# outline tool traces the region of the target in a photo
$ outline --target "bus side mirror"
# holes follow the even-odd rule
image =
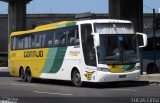
[[[139,43],[140,44],[139,47],[140,48],[146,47],[147,45],[147,35],[143,33],[136,33],[138,37]]]
[[[100,41],[99,34],[97,33],[92,33],[94,40],[95,47],[96,47],[100,46]]]

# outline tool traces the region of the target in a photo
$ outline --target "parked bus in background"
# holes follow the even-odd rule
[[[149,35],[148,38],[148,44],[143,50],[143,72],[147,74],[160,73],[160,69],[159,71],[160,65],[160,35],[158,34],[156,34],[155,37],[155,39],[153,35]]]
[[[148,45],[144,48],[143,49],[142,55],[143,57],[143,74],[147,74],[160,73],[160,29],[159,31],[157,27],[156,29],[156,23],[155,25],[156,21],[153,19],[153,15],[152,14],[152,18],[148,18],[144,19],[144,28],[143,30],[145,34],[146,32],[148,39],[147,37],[148,41]],[[158,15],[156,13],[155,17],[156,15],[156,19]]]
[[[132,22],[123,20],[99,19],[92,19],[90,20],[64,21],[45,25],[37,27],[35,29],[24,31],[13,32],[10,37],[10,53],[9,51],[10,58],[10,62],[9,66],[10,70],[10,74],[13,76],[20,76],[24,82],[25,81],[32,82],[33,78],[55,79],[60,80],[67,80],[71,81],[76,86],[81,86],[83,82],[112,82],[134,80],[138,80],[140,75],[140,67],[141,69],[140,60],[140,55],[139,48],[147,46],[147,38],[146,34],[136,33],[132,24]],[[138,39],[138,35],[143,36],[143,45],[139,45]]]

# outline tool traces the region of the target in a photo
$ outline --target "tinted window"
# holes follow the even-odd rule
[[[50,30],[39,32],[23,35],[15,36],[11,37],[11,48],[12,50],[21,49],[25,49],[40,48],[44,48],[60,46],[79,45],[77,44],[79,44],[78,27],[76,26],[72,27],[62,28],[54,30]]]

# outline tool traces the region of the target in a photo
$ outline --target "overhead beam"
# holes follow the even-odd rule
[[[23,0],[0,0],[0,1],[5,2],[14,2],[21,1],[25,1]],[[28,3],[33,0],[25,0],[26,3]]]

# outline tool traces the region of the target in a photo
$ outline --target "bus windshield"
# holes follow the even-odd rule
[[[101,64],[121,64],[136,63],[140,61],[139,52],[138,42],[137,37],[131,24],[117,24],[119,25],[113,24],[97,24],[95,27],[96,32],[99,33],[100,37],[100,45],[101,46],[97,47],[98,63]]]

